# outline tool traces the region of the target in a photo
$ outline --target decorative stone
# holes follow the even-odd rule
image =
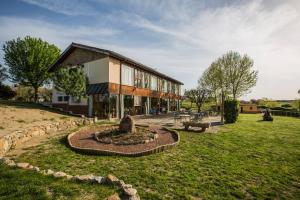
[[[57,178],[60,177],[65,177],[68,175],[66,173],[62,172],[56,172],[52,175]]]
[[[106,178],[106,181],[110,184],[118,184],[116,183],[120,180],[118,178],[111,174],[108,174]]]
[[[122,133],[134,133],[135,131],[135,123],[133,119],[130,115],[127,115],[123,117],[120,123],[119,127],[119,131]]]
[[[123,190],[124,194],[129,196],[133,196],[137,194],[137,190],[133,188],[124,188]]]
[[[93,175],[80,175],[82,176],[77,175],[73,178],[76,180],[81,181],[92,181],[93,177]]]
[[[33,170],[37,172],[41,171],[40,170],[39,167],[34,167]]]
[[[29,168],[27,167],[31,164],[27,163],[17,163],[16,166],[20,168],[24,168],[22,169]]]
[[[118,186],[122,188],[126,185],[124,181],[123,180],[119,180],[116,182],[117,186]]]
[[[27,168],[32,170],[34,167],[35,166],[29,165]]]
[[[93,178],[93,182],[96,182],[100,184],[105,182],[105,178],[101,176],[94,176]]]
[[[121,200],[118,194],[116,193],[106,198],[105,200]]]
[[[50,175],[54,174],[54,170],[53,172],[51,169],[47,169],[49,170],[46,170],[45,174],[46,172],[46,175]]]
[[[69,180],[73,179],[73,176],[72,175],[68,175],[67,174],[66,179]]]
[[[16,165],[14,161],[9,159],[10,158],[4,158],[3,157],[2,162],[7,165],[12,167],[15,166],[16,166]]]

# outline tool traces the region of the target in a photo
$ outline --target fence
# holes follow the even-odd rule
[[[272,115],[277,116],[285,116],[296,117],[300,117],[300,116],[299,112],[292,111],[276,110],[272,110],[270,111]]]

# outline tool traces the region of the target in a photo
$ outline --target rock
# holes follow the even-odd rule
[[[46,170],[45,173],[46,175],[50,175],[55,174],[53,173],[55,172],[50,169]]]
[[[3,157],[2,162],[7,165],[12,167],[17,165],[15,163],[13,160],[12,160],[8,158],[4,158]]]
[[[111,174],[109,174],[106,178],[106,182],[108,182],[110,184],[114,184],[114,185],[120,180],[118,178]]]
[[[34,168],[34,166],[30,165],[26,168],[33,170]]]
[[[106,198],[105,200],[121,200],[121,199],[117,193],[114,194]]]
[[[37,172],[39,172],[40,171],[39,167],[33,167],[33,170]]]
[[[72,175],[68,175],[66,176],[67,180],[69,180],[73,179],[73,176]]]
[[[31,164],[27,163],[17,163],[16,165],[17,167],[25,169],[29,167],[28,166]]]
[[[77,175],[73,177],[75,178],[73,179],[80,181],[92,181],[94,176],[92,175],[80,175],[82,176]]]
[[[126,185],[124,181],[122,180],[118,180],[116,183],[116,185],[122,188]]]
[[[135,196],[137,194],[137,190],[133,188],[124,188],[123,191],[125,195],[131,196]]]
[[[56,172],[52,174],[54,175],[53,176],[57,178],[60,177],[65,177],[68,175],[66,173],[62,172]]]
[[[105,182],[105,178],[101,176],[94,176],[93,178],[93,182],[96,182],[100,184]]]
[[[123,117],[120,123],[119,127],[119,131],[122,133],[134,133],[135,131],[135,123],[133,119],[130,115],[127,115]]]

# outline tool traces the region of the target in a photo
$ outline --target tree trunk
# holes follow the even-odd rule
[[[201,105],[196,106],[198,107],[198,113],[202,112],[201,111]]]
[[[37,103],[38,99],[38,87],[34,87],[34,102]]]

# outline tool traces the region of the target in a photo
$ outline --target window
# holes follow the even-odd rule
[[[62,102],[63,100],[63,96],[58,96],[57,100],[58,102]]]
[[[176,92],[176,84],[172,83],[171,86],[171,91],[174,95]]]
[[[134,86],[134,70],[133,68],[126,65],[122,65],[122,84],[125,85]]]
[[[167,92],[171,92],[171,82],[169,80],[167,83]]]
[[[142,97],[140,96],[134,96],[134,106],[141,106],[142,104]]]
[[[151,88],[152,90],[156,90],[156,92],[158,88],[157,81],[157,77],[153,76],[151,76]]]
[[[135,86],[139,88],[144,88],[144,72],[143,72],[139,70],[135,70]]]
[[[145,72],[144,75],[144,88],[150,88],[150,75],[149,74]]]
[[[69,96],[64,96],[64,101],[69,101]]]
[[[250,110],[252,110],[252,107],[250,107]]]
[[[167,81],[163,79],[161,80],[162,82],[162,90],[163,92],[167,92]]]

